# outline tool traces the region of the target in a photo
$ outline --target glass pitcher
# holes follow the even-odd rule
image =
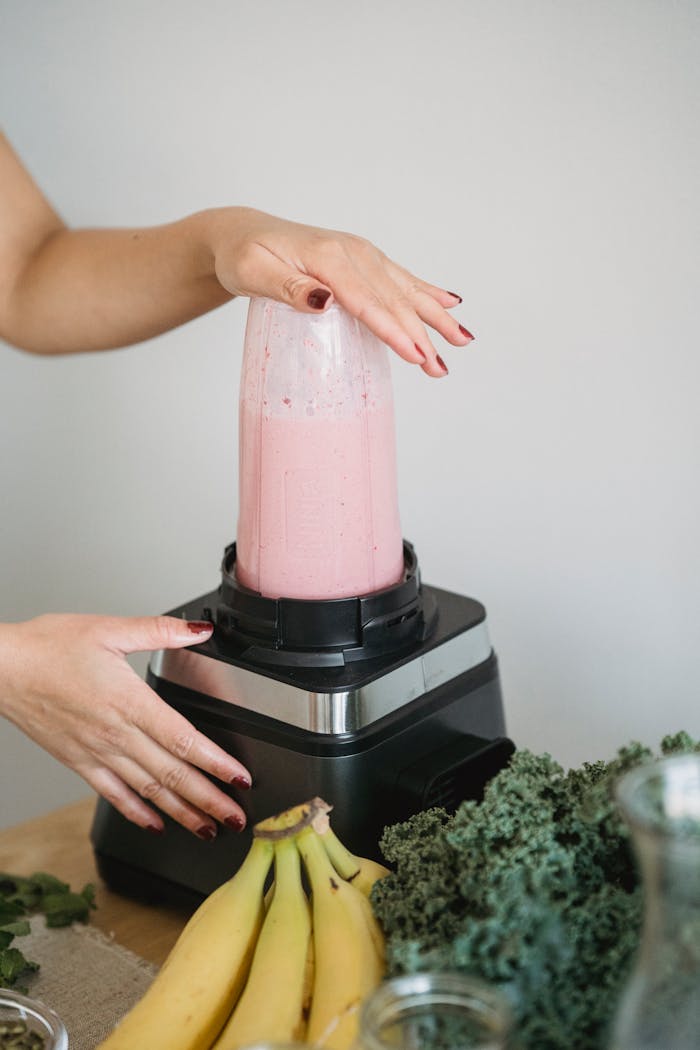
[[[692,1050],[700,1046],[700,755],[682,755],[646,765],[627,773],[617,785],[617,801],[632,831],[633,843],[640,862],[644,892],[644,919],[640,949],[635,968],[624,991],[613,1030],[612,1050]]]
[[[500,991],[477,979],[457,973],[424,972],[407,975],[386,980],[366,999],[361,1009],[358,1045],[355,1050],[508,1050],[512,1045],[512,1018],[509,1005]]]
[[[241,377],[239,431],[239,514],[236,551],[236,575],[241,584],[268,597],[327,599],[363,595],[397,584],[403,573],[403,547],[398,508],[393,400],[387,349],[369,330],[335,303],[321,315],[306,314],[269,299],[253,299],[249,309]]]

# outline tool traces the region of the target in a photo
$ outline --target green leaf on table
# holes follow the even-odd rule
[[[42,896],[52,895],[69,892],[70,888],[68,884],[47,873],[41,872],[35,872],[28,881],[40,890]]]
[[[51,928],[66,926],[76,921],[87,922],[90,909],[95,907],[94,900],[94,887],[89,884],[79,893],[66,892],[47,895],[43,900],[42,908],[46,917],[46,926]]]
[[[21,919],[16,921],[8,923],[0,927],[0,934],[7,933],[13,936],[22,936],[30,934],[30,922],[26,919]]]
[[[3,927],[9,923],[26,914],[25,908],[20,904],[10,900],[4,900],[0,897],[0,927]]]
[[[0,951],[0,985],[6,986],[11,986],[20,975],[38,970],[38,964],[27,960],[23,954],[16,948],[6,948]]]
[[[0,873],[0,902],[5,903],[9,902],[16,903],[26,911],[32,911],[37,907],[41,897],[41,888],[35,884],[31,878]]]
[[[18,891],[21,883],[29,882],[27,878],[6,873],[0,871],[0,896],[6,898]]]

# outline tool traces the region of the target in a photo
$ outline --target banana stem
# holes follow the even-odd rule
[[[305,828],[297,835],[296,842],[311,882],[312,888],[323,880],[327,879],[332,882],[334,877],[337,873],[320,841],[317,832],[310,826]]]
[[[351,853],[337,837],[329,825],[324,830],[319,832],[319,836],[332,863],[336,870],[344,879],[351,881],[359,874],[360,868],[359,859]]]
[[[316,797],[310,800],[257,823],[252,830],[255,838],[277,841],[287,838],[292,838],[309,825],[320,815],[329,812],[332,807],[320,798]]]

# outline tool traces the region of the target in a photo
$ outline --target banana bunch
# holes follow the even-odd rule
[[[385,974],[384,938],[367,898],[375,881],[389,873],[381,864],[352,855],[331,830],[328,815],[331,807],[318,798],[255,825],[251,849],[237,874],[208,897],[190,919],[147,993],[96,1050],[235,1050],[256,1042],[304,1042],[333,1050],[347,1050],[356,1041],[359,1004],[380,982]],[[302,879],[302,865],[312,894],[308,900]],[[266,894],[265,885],[274,864],[274,880]]]

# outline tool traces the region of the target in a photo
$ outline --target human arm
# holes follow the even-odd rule
[[[145,829],[157,833],[163,831],[163,819],[150,802],[204,840],[215,837],[218,822],[239,831],[245,824],[243,809],[204,774],[243,790],[251,784],[250,774],[243,765],[194,728],[184,717],[171,708],[134,672],[125,659],[127,653],[197,644],[211,636],[212,624],[192,624],[169,617],[131,618],[61,614],[50,614],[20,623],[0,623],[0,713],[65,765],[77,772],[92,788],[113,804],[123,815]]]
[[[108,349],[145,340],[203,314],[236,296],[267,295],[309,312],[318,312],[335,300],[358,317],[405,360],[420,364],[428,374],[438,377],[446,373],[425,327],[430,326],[455,346],[466,346],[473,338],[447,311],[461,301],[460,297],[424,282],[393,262],[367,240],[350,234],[292,223],[249,208],[233,207],[210,209],[162,226],[137,229],[68,229],[0,133],[0,338],[27,351],[49,354]]]

